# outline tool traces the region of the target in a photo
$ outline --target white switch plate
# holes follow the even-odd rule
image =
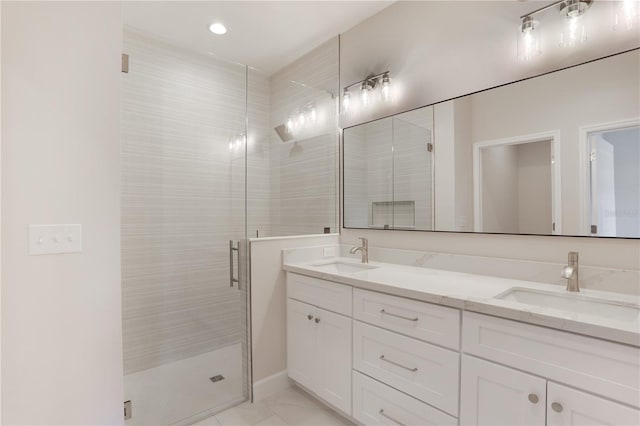
[[[60,224],[56,225],[29,225],[29,255],[35,255],[73,253],[82,252],[82,233],[80,224]]]

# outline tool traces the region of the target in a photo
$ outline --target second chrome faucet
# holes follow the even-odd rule
[[[349,252],[350,254],[354,254],[359,251],[361,252],[361,263],[368,263],[368,239],[360,237],[358,238],[362,241],[362,245],[351,248]]]

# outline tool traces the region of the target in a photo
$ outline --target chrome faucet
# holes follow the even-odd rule
[[[358,238],[362,241],[362,245],[351,248],[349,252],[350,254],[354,254],[359,251],[361,252],[361,263],[368,263],[368,239],[360,237]]]
[[[568,257],[568,264],[563,269],[561,273],[561,277],[568,280],[566,290],[570,292],[580,292],[579,283],[579,271],[578,252],[569,252]]]

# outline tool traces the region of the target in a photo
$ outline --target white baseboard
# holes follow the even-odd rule
[[[253,385],[253,401],[258,402],[272,395],[288,388],[292,386],[292,383],[288,377],[287,370],[282,371],[255,382]]]

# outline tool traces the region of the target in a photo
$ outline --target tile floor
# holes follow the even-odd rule
[[[193,426],[332,426],[352,426],[353,424],[329,409],[303,391],[296,387],[292,387],[252,405],[247,402],[201,421]]]

